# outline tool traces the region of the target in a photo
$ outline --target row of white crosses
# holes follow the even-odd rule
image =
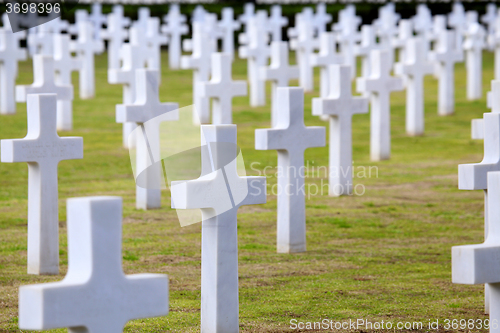
[[[500,173],[500,81],[494,80],[492,84],[492,112],[483,114],[484,124],[483,128],[484,146],[484,157],[482,163],[459,165],[459,189],[466,190],[484,190],[485,243],[477,245],[458,246],[452,247],[452,279],[453,283],[472,284],[485,284],[485,312],[490,314],[490,320],[500,320],[498,285],[498,274],[500,267],[497,261],[499,245],[498,238],[498,219],[500,215],[498,201],[500,197]]]

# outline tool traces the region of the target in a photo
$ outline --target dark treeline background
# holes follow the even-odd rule
[[[402,18],[409,18],[415,15],[416,11],[416,6],[420,3],[426,3],[434,15],[441,14],[448,14],[451,10],[452,6],[452,2],[436,2],[414,1],[408,1],[404,2],[396,2],[396,9]],[[236,17],[243,13],[243,7],[246,2],[254,2],[256,10],[262,9],[269,10],[272,4],[258,4],[253,1],[226,1],[222,0],[215,3],[202,3],[203,7],[208,11],[213,13],[217,13],[219,18],[222,7],[232,6]],[[357,15],[361,17],[364,24],[371,24],[373,20],[378,17],[378,8],[387,2],[380,1],[376,3],[373,2],[361,1],[355,3]],[[137,8],[146,6],[150,8],[151,16],[163,17],[168,11],[169,4],[164,4],[160,5],[124,5],[125,15],[133,19],[137,19]],[[305,7],[316,7],[314,2],[309,4],[282,4],[282,11],[284,16],[288,17],[289,21],[289,26],[294,26],[294,16]],[[474,10],[478,11],[480,15],[485,14],[487,1],[462,2],[466,10]],[[338,12],[347,5],[344,3],[327,3],[327,12],[331,14],[334,22],[338,22]],[[189,17],[196,5],[197,4],[181,4],[181,12]],[[63,13],[63,19],[74,22],[74,15],[73,11]],[[103,13],[111,12],[112,4],[103,4]],[[86,9],[90,11],[90,5],[77,5],[75,9]],[[496,1],[489,1],[494,3]]]
[[[409,18],[415,15],[416,11],[416,6],[421,3],[426,3],[434,15],[441,14],[448,14],[451,10],[453,1],[446,2],[424,1],[414,1],[396,2],[396,9],[402,18]],[[243,12],[243,7],[246,2],[254,2],[256,10],[264,9],[269,11],[271,4],[258,4],[254,1],[239,1],[221,0],[214,3],[202,3],[203,7],[208,11],[217,14],[220,20],[220,14],[223,7],[233,7],[236,19]],[[355,4],[357,13],[362,19],[364,24],[371,24],[373,20],[378,17],[378,8],[388,2],[384,1],[357,1]],[[169,4],[153,5],[137,5],[124,5],[125,15],[135,20],[137,19],[137,11],[138,7],[150,7],[151,15],[162,18],[168,12]],[[284,16],[288,17],[289,21],[289,26],[295,26],[295,14],[301,11],[305,7],[315,7],[317,3],[302,3],[300,4],[282,4],[282,11]],[[62,18],[72,23],[74,22],[74,11],[78,9],[85,9],[90,12],[90,4],[75,4],[70,0],[70,9],[62,11]],[[488,1],[465,1],[463,4],[466,10],[476,10],[482,16],[485,12]],[[331,14],[334,22],[338,22],[338,12],[346,6],[346,3],[327,3],[327,12]],[[181,4],[181,12],[189,17],[197,4]],[[103,13],[109,13],[112,9],[113,4],[103,4]],[[1,12],[5,11],[5,3],[1,3],[0,8]],[[495,1],[489,1],[495,3],[500,3]],[[286,34],[282,35],[286,38]]]

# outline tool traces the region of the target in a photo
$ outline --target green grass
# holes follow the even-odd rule
[[[478,243],[483,241],[483,194],[479,191],[458,191],[457,186],[457,165],[482,160],[482,142],[470,140],[470,120],[487,112],[485,99],[471,103],[465,99],[465,71],[462,63],[456,66],[456,115],[447,117],[437,116],[437,80],[427,76],[425,85],[426,133],[423,137],[408,137],[404,131],[405,108],[405,92],[392,94],[392,159],[375,163],[369,161],[369,115],[355,115],[353,125],[353,153],[355,167],[377,167],[371,178],[360,173],[354,182],[365,187],[365,195],[337,198],[312,194],[307,201],[307,253],[288,255],[276,253],[276,196],[269,195],[266,205],[240,208],[239,217],[240,329],[245,332],[290,332],[290,320],[317,321],[326,318],[337,321],[361,318],[377,321],[420,321],[452,319],[486,319],[483,309],[483,287],[451,284],[451,246]],[[58,276],[34,276],[26,274],[27,186],[27,167],[23,164],[0,164],[0,332],[17,332],[17,295],[19,286],[61,280],[67,270],[67,254],[65,200],[71,197],[101,195],[122,196],[124,200],[123,267],[126,274],[146,272],[167,273],[170,279],[170,314],[165,317],[128,322],[126,332],[199,332],[200,317],[200,223],[181,228],[170,205],[169,192],[163,192],[163,209],[147,211],[135,210],[135,188],[127,150],[121,147],[121,125],[115,122],[115,105],[121,102],[122,86],[107,84],[106,55],[96,57],[97,97],[83,102],[77,97],[74,103],[74,131],[59,134],[66,136],[82,136],[84,140],[84,160],[62,161],[59,168],[60,255],[61,271]],[[254,129],[270,127],[269,97],[267,107],[250,108],[247,96],[234,99],[234,121],[238,126],[238,143],[243,151],[249,174],[258,175],[265,166],[277,167],[276,151],[254,151]],[[191,104],[191,71],[169,71],[164,53],[161,101],[178,102],[181,107]],[[1,117],[0,138],[22,138],[26,133],[26,105],[18,104],[17,115]],[[309,149],[305,156],[310,165],[325,166],[329,163],[327,147]],[[311,115],[311,99],[318,93],[308,93],[305,97],[305,121],[307,125],[328,125]],[[486,52],[484,59],[484,92],[493,76],[493,56]],[[19,85],[32,83],[31,62],[20,63]],[[234,67],[234,79],[245,79],[246,61],[236,60]],[[319,184],[327,178],[311,175],[305,184]],[[268,177],[268,188],[276,184],[276,177]],[[260,162],[259,168],[250,169],[251,162]],[[78,83],[76,74],[73,79],[76,87]],[[319,83],[316,71],[316,92]]]

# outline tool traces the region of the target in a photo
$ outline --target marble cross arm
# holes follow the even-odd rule
[[[120,333],[128,320],[164,315],[168,314],[168,277],[160,274],[150,274],[124,275],[122,268],[121,251],[122,199],[114,197],[69,198],[67,206],[68,214],[68,272],[63,281],[36,285],[22,286],[19,291],[19,328],[41,330],[66,327],[75,328],[79,331],[85,326],[87,332],[97,332]]]
[[[181,61],[180,65],[182,69],[196,69],[200,67],[201,59],[199,58],[195,58],[191,56],[181,56]]]
[[[220,95],[220,90],[219,83],[201,82],[200,81],[199,86],[200,97],[211,97],[218,98]],[[229,94],[231,97],[238,96],[247,96],[247,82],[237,81],[233,81],[229,87],[230,91]]]
[[[487,178],[488,172],[496,171],[500,171],[500,141],[497,134],[500,132],[500,114],[496,113],[484,113],[484,134],[485,138],[484,143],[484,156],[483,161],[479,163],[459,165],[458,172],[459,170],[459,189],[466,190],[472,190],[487,189]]]
[[[488,172],[499,171],[500,167],[500,163],[485,164],[481,163],[477,163],[475,164],[465,164],[459,165],[459,189],[464,190],[472,190],[487,189],[487,178],[486,176]]]
[[[315,147],[324,147],[326,143],[326,132],[325,127],[319,126],[311,126],[305,128],[300,138],[292,142],[289,137],[283,134],[283,129],[279,128],[263,129],[255,129],[255,149],[260,150],[289,150],[293,148],[302,146],[302,142],[306,142],[308,147],[303,147],[303,149]]]
[[[218,170],[194,180],[184,181],[178,181],[172,182],[171,190],[172,204],[172,208],[177,209],[211,209],[215,210],[215,216],[232,208],[231,201],[227,188],[224,176],[220,168]]]
[[[108,69],[108,82],[111,84],[129,84],[133,78],[131,77],[133,76],[131,71],[129,72],[125,72],[121,69]]]
[[[475,284],[496,283],[500,283],[500,267],[499,263],[500,253],[500,243],[496,242],[497,243],[487,243],[471,245],[456,246],[452,247],[452,282],[462,284]]]
[[[35,162],[39,163],[46,159],[52,161],[60,162],[62,160],[79,159],[83,159],[83,138],[77,137],[66,137],[62,138],[58,138],[52,142],[46,142],[45,144],[41,144],[38,139],[19,139],[1,140],[1,161],[6,163],[25,162]]]
[[[57,94],[57,100],[73,100],[73,89],[68,89],[61,87],[55,86],[51,89],[50,87],[46,88],[39,87],[34,85],[17,85],[16,88],[16,102],[27,102],[27,96],[31,94],[52,93]]]
[[[145,123],[144,116],[144,105],[128,105],[120,104],[116,106],[116,122],[121,123],[132,122],[141,123]],[[163,107],[163,112],[158,113],[157,117],[162,116],[160,121],[178,120],[178,112],[170,112],[179,109],[179,103],[168,102],[166,103],[160,103]]]
[[[359,97],[355,97],[349,100],[343,99],[319,98],[313,98],[312,103],[312,114],[316,116],[327,115],[334,115],[339,116],[343,114],[348,110],[351,115],[355,114],[359,114],[368,113],[368,108],[369,100],[366,98]]]
[[[287,83],[283,85],[283,78],[285,78],[283,75],[283,68],[261,67],[259,70],[259,78],[262,80],[276,81],[279,86],[287,86]],[[299,67],[294,65],[295,66],[289,66],[286,70],[286,76],[287,80],[298,78],[300,73]]]
[[[488,191],[487,204],[487,238],[483,244],[456,246],[452,248],[452,283],[471,284],[500,283],[500,226],[499,222],[500,214],[500,206],[497,202],[500,195],[500,172],[490,172],[487,176],[487,187]]]

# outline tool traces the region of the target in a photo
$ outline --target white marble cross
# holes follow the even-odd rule
[[[130,43],[122,44],[123,66],[118,69],[108,69],[108,82],[112,84],[123,84],[123,104],[131,104],[135,102],[136,82],[137,84],[136,76],[136,69],[144,68],[144,58],[142,53],[143,51],[138,47]],[[129,142],[129,136],[136,127],[137,125],[131,122],[123,123],[123,146],[126,148],[130,148],[129,143],[134,144],[133,140]]]
[[[413,22],[408,19],[401,19],[398,24],[398,34],[393,38],[391,42],[391,46],[398,52],[399,56],[399,62],[403,62],[405,59],[405,49],[407,45],[407,40],[413,36]]]
[[[403,90],[403,82],[401,78],[390,77],[391,65],[391,60],[387,50],[373,50],[371,57],[371,74],[369,78],[357,78],[357,89],[359,93],[369,94],[371,107],[370,118],[370,125],[371,129],[370,138],[370,153],[372,161],[377,161],[389,159],[391,150],[390,101],[390,92]]]
[[[492,324],[500,320],[500,302],[499,298],[500,288],[500,267],[497,259],[500,255],[500,231],[499,227],[500,205],[497,204],[500,197],[500,172],[496,171],[487,173],[487,182],[488,192],[485,214],[485,221],[487,225],[488,232],[486,236],[485,242],[481,244],[456,246],[452,247],[452,282],[459,284],[485,284],[485,313],[489,313],[489,319]],[[489,332],[497,332],[498,330],[492,327]]]
[[[203,23],[199,22],[193,22],[192,29],[193,29],[192,50],[192,54],[189,56],[181,56],[181,68],[186,69],[193,69],[193,102],[194,106],[193,111],[193,123],[210,124],[210,109],[209,98],[201,97],[199,90],[200,87],[199,82],[209,82],[211,63],[211,55],[214,51],[210,49],[211,43],[203,28]]]
[[[381,48],[377,42],[374,27],[370,25],[363,25],[361,31],[361,43],[354,46],[353,52],[356,57],[361,57],[362,63],[362,77],[368,77],[370,74],[370,57],[371,51]],[[324,97],[323,95],[320,96]]]
[[[494,77],[497,81],[498,80],[500,79],[500,14],[495,20],[495,27],[494,32],[488,35],[487,41],[490,48],[490,49],[494,50]]]
[[[191,15],[191,23],[199,22],[203,22],[204,21],[206,12],[202,5],[200,5],[198,4],[192,12]]]
[[[434,50],[430,55],[430,59],[434,61],[437,66],[437,74],[439,82],[438,115],[449,115],[454,113],[455,103],[455,63],[463,61],[463,52],[455,47],[456,37],[455,38],[456,31],[452,30],[450,31],[443,31],[439,33],[436,45]]]
[[[413,136],[424,135],[425,116],[424,111],[424,76],[434,73],[434,67],[428,60],[428,55],[425,44],[427,42],[423,36],[410,38],[407,42],[406,52],[404,61],[396,64],[395,71],[397,75],[406,77],[406,131],[408,135]]]
[[[231,55],[231,59],[234,60],[234,48],[235,50],[234,41],[234,35],[235,31],[239,30],[241,26],[240,22],[234,19],[234,12],[232,7],[226,7],[222,9],[222,16],[221,21],[218,22],[218,26],[221,30],[223,35],[222,38],[222,49],[224,53]]]
[[[33,94],[54,93],[57,97],[57,129],[62,130],[68,130],[72,129],[72,118],[71,107],[69,110],[65,105],[73,100],[73,85],[60,85],[55,83],[54,59],[50,56],[39,55],[35,55],[33,59],[34,81],[32,85],[20,85],[16,86],[16,102],[27,102],[27,94]],[[66,100],[66,104],[62,102]]]
[[[251,18],[255,15],[255,7],[254,3],[248,2],[244,4],[244,10],[243,14],[238,17],[238,20],[243,24],[245,33],[248,33],[249,22]]]
[[[28,162],[28,250],[27,257],[29,274],[58,274],[59,261],[58,181],[57,169],[60,161],[65,160],[83,158],[83,138],[73,137],[60,138],[56,131],[56,94],[30,94],[27,100],[27,115],[28,129],[27,136],[23,139],[1,140],[1,161],[9,163]]]
[[[97,2],[93,2],[95,3],[92,3],[91,12],[88,19],[93,25],[93,38],[98,41],[101,40],[101,32],[102,28],[107,22],[107,17],[102,12],[102,7],[101,3]]]
[[[316,147],[321,147],[325,145],[326,135],[324,127],[305,127],[304,122],[304,89],[296,87],[283,87],[278,89],[278,118],[275,126],[270,129],[256,129],[255,134],[255,150],[278,150],[278,167],[280,171],[278,177],[277,251],[277,253],[290,253],[306,251],[306,229],[305,196],[302,190],[305,182],[304,163],[304,153],[307,148]]]
[[[27,52],[26,49],[20,47],[19,40],[22,36],[26,37],[26,32],[24,31],[13,33],[10,27],[5,26],[0,29],[0,114],[12,114],[16,112],[15,93],[15,83],[18,72],[18,60],[26,60],[27,56]]]
[[[79,24],[82,22],[89,22],[89,14],[86,10],[82,9],[80,9],[75,11],[75,23],[70,25],[68,32],[70,35],[78,37],[79,31]]]
[[[448,25],[456,31],[455,37],[456,39],[455,43],[455,47],[460,50],[463,50],[463,36],[465,32],[466,28],[466,17],[464,8],[461,2],[454,2],[452,8],[452,12],[448,16]]]
[[[490,240],[490,234],[494,239],[496,235],[496,227],[499,223],[494,223],[498,215],[496,210],[492,213],[491,208],[497,209],[500,207],[496,202],[498,199],[497,193],[498,187],[490,187],[489,176],[500,171],[500,113],[484,113],[484,157],[482,162],[473,164],[465,164],[459,165],[459,189],[466,190],[483,190],[485,199],[484,203],[485,229],[485,238]],[[471,267],[459,267],[464,264],[459,262],[465,258],[459,259],[461,250],[456,246],[452,252],[452,280],[456,283],[464,283],[464,279],[468,281],[467,283],[473,283],[470,279],[470,275],[465,273],[464,269],[471,270]],[[489,288],[491,286],[485,286],[485,309],[488,314],[490,303],[490,293]],[[500,92],[500,81],[496,81],[496,83],[492,83],[492,90],[497,97]],[[497,281],[484,281],[474,283],[488,283]]]
[[[500,93],[500,80],[492,80],[491,83],[492,91],[488,92],[487,101],[487,107],[490,108],[492,113],[500,113],[500,101],[498,97]],[[484,121],[483,117],[478,119],[472,119],[471,124],[471,139],[484,140]],[[493,90],[497,95],[495,96]]]
[[[430,10],[426,4],[418,4],[417,9],[416,16],[413,17],[414,29],[419,35],[425,35],[427,31],[432,29],[432,20],[433,20],[431,11]]]
[[[351,77],[354,79],[356,76],[356,58],[355,49],[361,39],[361,35],[358,31],[358,25],[355,19],[356,17],[347,16],[343,25],[343,29],[339,33],[337,37],[338,41],[340,45],[340,50],[344,60],[344,64],[349,66],[351,73]]]
[[[491,34],[495,32],[495,23],[497,16],[497,8],[495,4],[493,3],[488,3],[486,7],[486,11],[485,15],[481,16],[481,22],[485,24],[486,24],[488,34]]]
[[[201,291],[201,332],[239,332],[238,262],[237,227],[237,210],[244,205],[262,204],[266,202],[266,177],[242,177],[238,175],[236,167],[237,155],[236,125],[201,125],[202,162],[202,176],[195,180],[172,182],[171,188],[172,208],[179,209],[201,209],[202,218]]]
[[[71,44],[72,51],[76,52],[78,58],[81,59],[82,65],[81,69],[79,72],[79,79],[80,99],[89,99],[94,97],[95,93],[95,73],[94,58],[96,53],[101,53],[104,49],[104,43],[100,40],[95,40],[93,37],[93,25],[89,22],[79,22],[79,30],[77,42]]]
[[[128,38],[128,31],[124,28],[128,25],[128,21],[123,18],[123,12],[120,11],[119,7],[114,6],[113,9],[114,11],[107,16],[107,25],[106,29],[101,32],[102,38],[108,40],[107,53],[108,51],[108,69],[116,69],[120,68],[120,58],[121,48],[123,44],[125,39]]]
[[[61,85],[72,85],[71,74],[73,71],[77,71],[81,68],[82,64],[82,59],[72,56],[70,49],[70,36],[66,34],[60,34],[54,36],[54,69],[56,73],[55,79],[55,83]]]
[[[331,22],[332,20],[332,15],[328,14],[326,10],[326,4],[322,2],[319,2],[316,7],[316,12],[314,16],[314,24],[316,36],[318,36],[326,31],[327,24]]]
[[[313,53],[310,60],[311,66],[316,67],[320,67],[320,96],[325,98],[328,94],[329,90],[329,82],[330,78],[329,71],[330,65],[335,64],[341,64],[344,62],[344,58],[341,54],[337,52],[336,45],[336,37],[335,33],[329,32],[324,32],[319,35],[320,41],[320,48],[319,53]]]
[[[277,41],[282,42],[282,29],[288,25],[288,19],[282,16],[282,10],[281,5],[273,5],[271,8],[271,12],[270,16],[268,20],[269,31],[271,35],[271,41]]]
[[[211,56],[211,80],[208,82],[199,82],[199,92],[201,97],[212,98],[212,123],[216,125],[223,124],[232,124],[232,99],[236,96],[247,96],[247,83],[244,81],[232,81],[232,63],[230,59],[230,55],[221,53],[213,53]]]
[[[485,30],[479,23],[471,23],[468,27],[465,33],[464,48],[466,57],[467,81],[467,98],[470,100],[476,100],[482,98],[482,52],[485,47]]]
[[[393,65],[395,57],[394,49],[392,45],[392,41],[398,33],[398,29],[397,25],[400,18],[398,14],[395,11],[395,7],[394,3],[389,3],[384,6],[379,8],[379,18],[376,23],[377,29],[377,34],[379,37],[379,42],[382,48],[386,49],[388,52],[387,56],[389,57],[391,67]]]
[[[330,69],[330,90],[327,96],[319,98],[313,98],[312,105],[312,111],[313,115],[322,116],[327,116],[330,122],[329,163],[329,195],[333,196],[350,195],[353,193],[352,125],[352,118],[354,114],[359,114],[368,113],[368,99],[360,97],[353,97],[351,91],[351,83],[350,70],[348,66],[332,65]]]
[[[313,15],[312,8],[306,7],[301,14],[296,15],[296,20],[297,38],[290,41],[291,49],[295,49],[300,72],[300,86],[307,92],[313,91],[314,87],[313,72],[313,68],[310,63],[311,54],[317,49],[319,48],[319,40],[314,37]]]
[[[265,82],[259,76],[259,68],[267,65],[270,53],[270,49],[268,43],[269,39],[267,25],[267,15],[265,11],[259,10],[254,17],[251,18],[248,24],[248,32],[245,37],[249,39],[247,44],[239,48],[239,57],[247,59],[248,69],[248,78],[250,85],[250,106],[262,106],[266,104],[266,99]]]
[[[142,131],[129,139],[136,139],[136,181],[142,171],[142,184],[136,184],[136,208],[145,210],[159,208],[161,207],[161,189],[162,173],[161,164],[154,163],[162,159],[159,158],[160,150],[160,122],[178,120],[178,112],[172,112],[179,108],[178,103],[159,103],[159,88],[158,73],[154,70],[138,69],[136,72],[137,89],[135,102],[129,105],[123,104],[116,106],[116,122],[123,123],[131,122],[136,123],[140,126]]]
[[[49,31],[49,27],[48,27],[47,23],[38,26],[36,32],[28,34],[27,39],[27,43],[29,52],[31,56],[39,54],[43,55],[52,56],[53,54],[53,33]]]
[[[299,78],[299,68],[296,66],[289,66],[289,55],[288,42],[271,42],[271,64],[267,67],[261,67],[259,75],[262,80],[267,80],[272,81],[271,94],[272,94],[271,107],[271,122],[273,127],[276,125],[278,117],[278,112],[277,87],[288,87],[290,80]]]
[[[168,38],[160,33],[160,21],[158,17],[153,17],[148,20],[146,34],[141,38],[144,38],[146,42],[148,49],[147,59],[146,61],[149,69],[154,69],[158,71],[158,77],[161,82],[161,45],[168,45]]]
[[[181,36],[188,33],[188,27],[186,24],[186,16],[181,14],[179,4],[172,3],[169,8],[168,14],[163,17],[163,21],[167,23],[161,27],[161,31],[169,37],[168,53],[169,57],[169,65],[171,69],[176,69],[180,68],[181,46]]]
[[[149,21],[151,17],[150,15],[150,11],[148,7],[140,7],[138,10],[138,20],[133,24],[139,26],[145,31],[147,30],[148,22]]]
[[[332,26],[332,31],[337,32],[341,32],[345,29],[352,29],[353,26],[355,30],[358,30],[360,23],[361,25],[362,19],[358,16],[356,16],[356,7],[352,4],[348,4],[345,8],[339,11],[338,16],[338,23],[334,23]]]
[[[71,74],[72,72],[81,70],[82,66],[82,60],[77,57],[72,57],[70,50],[70,36],[66,34],[54,34],[54,57],[55,83],[61,86],[72,86]],[[72,100],[60,100],[58,103],[58,129],[63,130],[72,130],[72,116],[73,112],[72,108],[73,104]]]
[[[96,332],[121,333],[128,320],[167,315],[169,310],[169,283],[168,276],[161,274],[143,274],[125,275],[122,268],[122,197],[83,197],[68,199],[67,203],[68,237],[68,273],[62,281],[49,283],[21,286],[19,293],[19,327],[24,330],[43,330],[68,327],[70,332]]]

